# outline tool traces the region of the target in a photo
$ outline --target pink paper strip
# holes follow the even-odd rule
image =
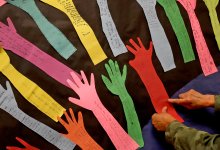
[[[7,2],[5,0],[0,0],[0,6],[2,6]]]
[[[210,53],[207,45],[203,35],[202,30],[197,17],[196,16],[195,11],[194,11],[196,7],[196,0],[178,0],[183,6],[186,10],[189,16],[190,21],[193,32],[194,38],[196,45],[197,50],[201,65],[204,75],[207,76],[214,73],[218,71],[216,66]]]
[[[39,68],[47,74],[62,84],[70,88],[70,87],[66,81],[67,79],[71,78],[70,73],[71,72],[73,72],[73,70],[70,68],[61,63],[54,58],[49,55],[41,50],[37,47],[16,33],[16,31],[10,19],[9,18],[7,19],[9,26],[7,26],[1,22],[0,23],[0,41],[4,49],[10,50],[14,53],[27,60]],[[81,77],[79,74],[74,71],[80,78]]]

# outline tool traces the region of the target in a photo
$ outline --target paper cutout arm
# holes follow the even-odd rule
[[[7,0],[7,2],[11,4],[20,8],[26,12],[31,16],[38,26],[41,31],[48,41],[59,54],[66,59],[68,59],[76,50],[76,49],[71,43],[60,30],[48,21],[40,11],[36,5],[34,0]]]
[[[195,60],[195,56],[193,50],[188,33],[181,15],[180,11],[176,2],[176,0],[157,0],[157,1],[164,9],[169,20],[176,35],[179,43],[184,60],[185,63]]]
[[[135,48],[133,48],[127,45],[128,50],[135,55],[135,59],[130,61],[129,63],[136,71],[140,77],[146,88],[148,92],[151,99],[151,101],[157,113],[161,113],[162,108],[165,106],[169,107],[168,108],[168,113],[169,113],[179,121],[183,123],[183,119],[179,116],[175,110],[175,108],[168,101],[169,97],[164,86],[159,77],[157,74],[152,62],[152,59],[153,45],[151,41],[150,46],[148,50],[147,51],[139,37],[138,39],[139,45],[135,43],[131,38],[130,41],[131,45]]]
[[[75,74],[71,74],[73,79],[73,81],[77,84],[73,84],[72,80],[67,80],[67,81],[75,92],[77,93],[80,99],[73,98],[69,98],[70,102],[71,102],[84,108],[92,111],[106,132],[109,136],[112,142],[118,150],[133,150],[138,148],[138,144],[129,136],[115,119],[102,104],[96,91],[94,75],[92,73],[90,83],[88,81],[83,71],[81,71],[82,79],[83,77],[83,83]]]
[[[8,81],[6,83],[7,90],[5,90],[0,84],[0,108],[2,109],[11,115],[27,127],[42,137],[50,143],[62,150],[73,150],[73,149],[75,146],[76,145],[56,131],[42,123],[33,118],[29,116],[21,110],[19,109],[13,93],[10,85]]]
[[[77,122],[72,109],[70,108],[69,110],[71,117],[68,116],[67,112],[64,113],[67,120],[67,122],[66,122],[59,117],[58,118],[59,121],[64,127],[68,132],[68,134],[63,134],[64,136],[74,142],[84,150],[103,150],[92,138],[88,133],[85,128],[84,125],[82,114],[80,111],[78,114],[78,122]]]
[[[15,87],[21,94],[23,97],[36,107],[42,112],[52,119],[57,122],[57,116],[62,116],[65,109],[59,104],[49,95],[37,85],[33,82],[27,78],[19,72],[10,64],[10,60],[6,52],[1,48],[0,49],[0,61],[1,59],[0,68],[0,72],[2,72],[12,83]]]
[[[37,47],[22,37],[17,33],[15,28],[10,18],[7,18],[8,26],[7,26],[1,22],[0,23],[0,42],[5,49],[9,50],[30,62],[36,66],[48,75],[57,81],[66,86],[70,88],[66,80],[70,78],[70,72],[74,72],[72,69],[66,66],[57,60],[41,50]],[[78,76],[80,75],[75,72]]]
[[[204,75],[207,76],[216,72],[217,72],[217,69],[212,57],[210,53],[207,45],[202,32],[199,22],[198,18],[197,18],[194,9],[195,11],[196,5],[196,0],[178,0],[181,4],[186,10],[189,16],[190,21],[194,37],[194,38],[196,45],[197,50],[201,65]]]
[[[205,3],[209,11],[209,13],[213,29],[215,36],[218,46],[218,47],[220,51],[220,24],[218,18],[217,11],[216,13],[216,8],[219,2],[219,0],[204,0]]]
[[[113,62],[111,59],[109,62],[109,64],[105,64],[105,67],[107,71],[110,78],[111,79],[109,79],[103,75],[102,74],[102,79],[108,89],[114,94],[119,96],[122,103],[126,118],[127,122],[128,134],[138,143],[140,147],[143,147],[144,145],[143,136],[142,138],[142,133],[139,121],[134,105],[133,101],[131,97],[126,88],[125,84],[127,73],[127,67],[125,64],[123,68],[123,72],[122,74],[120,70],[117,61]]]
[[[72,0],[41,0],[41,1],[50,5],[60,10],[66,14],[68,16],[72,23],[81,41],[88,53],[90,57],[95,65],[101,62],[107,58],[107,57],[100,45],[92,29],[85,20],[81,17],[74,4]]]
[[[108,7],[108,3],[107,0],[97,0],[97,1],[100,11],[101,18],[103,31],[105,34],[110,46],[114,56],[118,56],[119,55],[127,52],[127,50],[125,46],[120,37],[113,20]]]
[[[41,150],[37,148],[33,146],[32,146],[25,141],[21,139],[18,137],[16,137],[16,140],[24,146],[26,148],[21,148],[13,146],[7,146],[6,149],[9,150]]]
[[[137,1],[143,9],[147,20],[151,35],[153,41],[155,46],[155,51],[158,58],[165,72],[170,70],[176,67],[175,64],[173,55],[171,47],[167,38],[164,30],[159,20],[157,15],[155,5],[156,7],[156,0],[137,0]]]

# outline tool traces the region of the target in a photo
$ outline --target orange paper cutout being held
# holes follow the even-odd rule
[[[13,146],[7,146],[6,149],[9,150],[41,150],[37,148],[32,146],[25,141],[21,139],[18,137],[16,137],[16,140],[22,144],[25,148],[21,148]]]
[[[68,132],[67,134],[63,134],[63,136],[64,136],[70,140],[75,143],[81,148],[84,150],[103,150],[92,138],[88,133],[85,128],[84,126],[83,117],[81,112],[78,112],[78,122],[77,122],[72,109],[70,108],[69,110],[71,118],[68,116],[67,112],[64,112],[65,116],[67,120],[67,122],[64,121],[64,120],[59,117],[58,116],[58,120],[64,127]]]
[[[130,47],[131,46],[126,46],[129,51],[135,55],[135,59],[130,61],[129,63],[136,71],[139,75],[147,90],[150,96],[151,100],[152,103],[157,113],[161,113],[162,108],[165,106],[169,107],[168,108],[168,113],[169,113],[179,121],[183,123],[183,119],[179,116],[175,110],[175,108],[168,101],[169,97],[164,86],[159,77],[157,74],[152,62],[153,45],[151,41],[150,46],[148,50],[147,51],[139,37],[138,39],[139,45],[135,43],[131,38],[130,42],[134,48]]]

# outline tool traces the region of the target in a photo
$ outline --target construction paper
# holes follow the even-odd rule
[[[7,19],[9,26],[7,26],[0,22],[0,41],[2,45],[5,49],[9,50],[30,62],[36,66],[48,75],[57,81],[66,86],[70,88],[66,80],[70,78],[70,72],[74,72],[72,69],[66,66],[49,55],[41,50],[37,47],[22,37],[17,33],[15,28],[13,24],[10,19],[11,18],[7,18]],[[80,76],[79,74],[75,72],[78,76]]]
[[[155,5],[156,7],[156,0],[137,0],[137,1],[143,9],[147,20],[153,42],[155,46],[155,51],[158,58],[165,72],[175,68],[176,67],[175,64],[173,55],[171,47],[167,38],[164,30],[159,20],[157,15]]]
[[[0,6],[2,6],[7,2],[5,0],[0,0]]]
[[[12,90],[10,85],[8,81],[6,83],[7,90],[5,90],[1,85],[0,88],[0,108],[2,109],[11,115],[27,127],[35,132],[49,142],[58,148],[62,150],[73,150],[73,149],[75,146],[76,145],[56,131],[42,123],[33,118],[29,116],[21,110],[19,109]]]
[[[176,35],[179,43],[184,60],[185,63],[195,60],[195,57],[192,46],[189,36],[189,35],[185,26],[185,24],[181,15],[180,11],[176,2],[176,0],[157,0],[157,1],[164,9],[169,20]]]
[[[16,140],[24,146],[26,148],[21,148],[13,146],[7,146],[6,149],[9,150],[41,150],[37,148],[33,146],[32,146],[25,141],[18,137],[16,137]]]
[[[97,1],[100,11],[101,18],[103,31],[105,34],[112,51],[114,56],[118,56],[119,55],[127,52],[127,50],[125,46],[120,37],[113,20],[109,9],[107,0],[97,0]]]
[[[66,59],[68,59],[76,50],[76,49],[71,43],[60,30],[48,21],[40,11],[36,5],[34,0],[7,0],[7,2],[11,4],[20,8],[29,14],[33,19],[36,23],[43,34],[48,41],[59,54]]]
[[[209,11],[209,15],[211,20],[212,25],[215,36],[218,46],[218,47],[220,51],[220,24],[218,18],[217,11],[216,13],[216,8],[219,2],[219,0],[203,0],[205,3]]]
[[[79,97],[80,99],[69,97],[69,101],[84,108],[92,111],[106,132],[117,150],[133,150],[138,148],[139,147],[137,143],[129,136],[115,119],[102,104],[96,91],[95,85],[95,81],[93,73],[91,75],[90,84],[88,81],[83,71],[81,71],[81,75],[83,79],[83,82],[81,82],[80,78],[73,73],[72,75],[71,73],[73,81],[77,84],[75,84],[69,79],[67,81]]]
[[[77,144],[81,149],[86,150],[103,150],[92,138],[88,133],[85,128],[84,125],[82,114],[80,111],[78,114],[78,121],[76,121],[76,119],[74,115],[73,110],[70,108],[69,110],[71,117],[67,114],[67,112],[64,113],[66,118],[67,122],[66,122],[59,117],[58,119],[59,121],[68,132],[67,134],[63,134],[64,136]]]
[[[202,32],[198,19],[196,16],[195,11],[194,11],[196,7],[196,0],[178,0],[186,10],[189,16],[190,21],[194,37],[194,38],[196,45],[197,50],[201,65],[204,75],[207,76],[216,72],[217,72],[217,69],[214,62],[212,57],[210,53],[207,45]]]
[[[1,62],[0,67],[0,72],[2,72],[12,83],[15,87],[21,94],[23,97],[36,107],[42,112],[52,119],[57,122],[57,116],[61,117],[63,115],[63,111],[66,109],[59,104],[49,95],[36,84],[32,81],[27,78],[19,72],[10,64],[10,60],[6,52],[1,48],[0,49],[0,58]]]
[[[107,57],[100,45],[92,29],[85,20],[81,17],[76,8],[72,0],[41,0],[41,1],[50,5],[60,10],[66,14],[68,16],[72,23],[81,41],[88,53],[92,61],[95,65],[101,62],[107,58]]]
[[[112,93],[120,97],[120,99],[122,103],[125,114],[126,120],[127,120],[127,124],[128,134],[138,143],[140,147],[143,147],[144,145],[143,136],[142,138],[142,133],[139,121],[135,108],[133,101],[131,97],[126,88],[125,84],[127,73],[127,67],[125,64],[123,68],[123,72],[122,74],[118,65],[117,61],[113,62],[112,60],[109,60],[108,64],[105,64],[106,72],[107,70],[110,79],[109,80],[106,76],[102,75],[102,79],[106,86],[109,90]]]
[[[131,45],[135,48],[133,48],[127,45],[128,50],[133,54],[135,55],[135,59],[130,61],[129,63],[136,71],[140,77],[145,86],[145,87],[148,92],[151,99],[151,101],[157,113],[161,113],[164,106],[168,106],[168,113],[170,113],[176,119],[181,122],[183,122],[183,119],[179,116],[175,110],[175,109],[172,104],[168,102],[169,97],[164,86],[162,82],[157,74],[152,62],[153,45],[151,41],[148,51],[147,51],[139,37],[138,39],[139,45],[136,43],[131,39],[130,40]]]

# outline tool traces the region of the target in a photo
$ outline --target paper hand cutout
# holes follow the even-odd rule
[[[91,74],[91,78],[90,83],[88,81],[83,71],[81,71],[81,75],[83,79],[83,83],[75,74],[71,74],[73,79],[73,81],[77,84],[74,84],[71,80],[67,80],[67,81],[72,88],[78,95],[80,99],[73,98],[69,98],[69,101],[84,108],[92,111],[102,126],[109,136],[116,148],[116,149],[121,150],[133,150],[138,148],[139,147],[137,143],[129,136],[115,119],[102,104],[99,98],[95,88],[95,83],[94,74]]]
[[[67,120],[67,122],[66,122],[59,117],[58,118],[59,122],[63,125],[68,132],[68,134],[63,134],[64,136],[72,141],[82,148],[84,150],[102,150],[102,149],[92,138],[88,133],[85,128],[84,126],[82,114],[80,111],[78,114],[78,122],[77,122],[72,109],[70,107],[69,111],[71,116],[71,119],[68,115],[67,112],[64,113]]]
[[[219,0],[203,0],[205,3],[209,11],[209,16],[210,16],[213,29],[215,36],[218,46],[218,47],[220,51],[220,25],[218,17],[216,10],[216,8],[219,2]]]
[[[174,108],[168,101],[169,97],[164,86],[159,77],[157,74],[152,62],[152,59],[153,45],[151,41],[150,46],[148,50],[147,51],[139,37],[138,39],[139,45],[135,43],[131,38],[130,42],[134,48],[131,47],[127,45],[128,50],[135,55],[135,59],[130,61],[129,63],[136,71],[139,75],[147,90],[150,96],[151,100],[152,103],[157,113],[160,113],[163,107],[166,106],[168,107],[168,112],[179,121],[183,123],[183,120],[177,113]]]
[[[92,29],[85,20],[81,17],[74,4],[72,0],[41,0],[41,1],[50,5],[60,10],[66,14],[69,18],[73,25],[81,41],[88,53],[90,57],[95,65],[101,62],[107,58],[107,57],[100,44],[98,41],[94,32]]]
[[[7,2],[11,4],[20,8],[28,13],[33,19],[36,23],[43,34],[48,41],[59,54],[66,59],[68,59],[76,50],[76,49],[71,43],[60,30],[48,21],[40,11],[36,5],[35,1],[33,0],[7,0]]]
[[[0,0],[0,6],[2,6],[7,3],[5,0]]]
[[[129,135],[138,143],[140,147],[143,147],[144,145],[143,136],[142,138],[142,133],[139,121],[134,105],[133,101],[126,88],[125,84],[127,73],[127,67],[125,64],[123,68],[123,72],[122,74],[118,65],[117,61],[113,62],[111,59],[108,64],[105,64],[105,67],[107,71],[110,78],[110,80],[106,77],[103,75],[102,74],[102,79],[108,89],[114,94],[119,96],[122,103],[126,118],[127,122],[127,126]]]
[[[9,150],[41,150],[37,148],[33,146],[32,146],[25,141],[21,139],[18,137],[16,137],[16,140],[22,144],[25,148],[21,148],[13,146],[7,146],[6,149]]]
[[[48,75],[57,81],[66,86],[70,88],[66,80],[71,77],[69,73],[74,71],[70,68],[66,66],[37,47],[16,33],[16,30],[10,18],[7,18],[8,26],[7,26],[1,22],[0,23],[0,42],[5,49],[9,50],[30,62],[36,66]],[[78,76],[80,75],[75,72]]]
[[[207,76],[216,72],[217,72],[217,68],[210,53],[207,45],[202,32],[198,19],[196,16],[195,11],[194,11],[196,7],[196,0],[178,0],[181,4],[186,10],[189,16],[190,21],[194,37],[199,58],[204,75]]]
[[[195,56],[193,50],[188,33],[181,15],[180,11],[176,2],[176,0],[157,0],[157,1],[164,9],[169,20],[176,35],[179,43],[184,60],[185,63],[195,60]]]
[[[137,1],[143,9],[147,20],[151,35],[153,41],[155,46],[155,51],[158,58],[165,72],[175,68],[176,67],[175,64],[173,55],[171,47],[164,30],[158,18],[156,10],[156,0],[137,0]]]
[[[42,112],[52,119],[57,122],[57,116],[62,116],[65,109],[58,103],[49,95],[42,89],[36,84],[32,81],[27,78],[15,69],[10,63],[10,59],[6,52],[0,47],[0,61],[1,59],[0,68],[0,72],[2,72],[12,83],[15,87],[21,94],[23,97],[36,107]]]
[[[21,110],[18,107],[17,103],[10,85],[8,81],[6,83],[7,90],[5,90],[0,84],[0,108],[8,113],[13,117],[19,121],[24,125],[39,135],[50,143],[57,147],[58,149],[63,150],[73,150],[73,149],[75,146],[75,144],[68,139],[63,136],[59,133],[48,126],[44,124],[29,116]]]

